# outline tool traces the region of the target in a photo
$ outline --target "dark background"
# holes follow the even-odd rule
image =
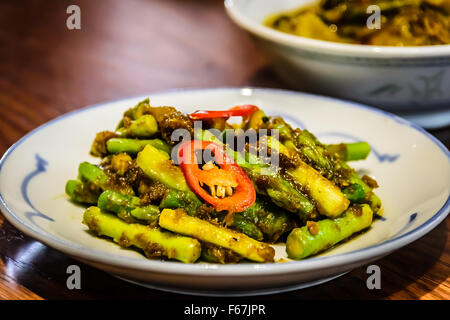
[[[232,24],[226,15],[221,0],[93,0],[75,1],[53,0],[0,0],[0,155],[26,133],[56,116],[81,107],[109,100],[175,88],[231,86],[255,86],[289,88],[272,73],[265,58],[255,47],[247,34]],[[131,285],[102,272],[77,262],[54,250],[34,241],[17,230],[0,215],[0,299],[48,299],[101,298],[184,299],[184,296],[160,292]],[[382,289],[369,291],[366,287],[366,267],[359,268],[336,280],[316,287],[290,293],[261,297],[267,301],[281,301],[287,299],[450,299],[450,265],[448,232],[450,225],[449,217],[425,237],[377,262],[382,271]],[[82,272],[82,290],[68,290],[66,286],[66,267],[71,264],[80,264]],[[81,6],[81,30],[69,31],[66,27],[66,9],[71,3]],[[450,128],[430,131],[449,147],[450,143]]]

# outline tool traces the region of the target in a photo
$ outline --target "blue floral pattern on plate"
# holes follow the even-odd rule
[[[25,212],[25,216],[34,224],[33,217],[37,216],[48,220],[54,222],[54,219],[44,214],[37,209],[35,207],[32,203],[28,195],[28,188],[29,184],[37,175],[41,173],[46,172],[46,167],[49,163],[38,154],[35,154],[36,164],[36,169],[28,174],[23,180],[21,184],[21,194],[27,204],[31,207],[33,211]]]

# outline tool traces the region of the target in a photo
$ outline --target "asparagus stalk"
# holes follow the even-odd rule
[[[91,164],[87,162],[82,162],[79,166],[79,179],[84,183],[90,184],[103,191],[108,190],[113,190],[123,194],[134,195],[134,191],[131,186],[122,184],[116,184],[111,181],[103,170],[99,167],[95,165]]]
[[[116,131],[122,136],[127,137],[131,137],[148,138],[154,136],[159,130],[158,125],[155,119],[152,115],[148,114],[144,114],[135,120],[130,120],[130,123],[126,126],[121,127]]]
[[[293,131],[294,141],[295,148],[296,148],[303,159],[305,161],[314,168],[319,171],[333,171],[335,167],[334,161],[330,156],[326,146],[321,143],[314,135],[307,130],[297,129]]]
[[[351,185],[343,189],[342,191],[347,198],[351,203],[361,203],[365,198],[365,192],[362,186],[358,184],[351,184]]]
[[[181,191],[173,189],[169,189],[168,193],[165,195],[160,204],[160,208],[164,209],[165,208],[173,209],[180,208],[184,208],[187,213],[194,216],[197,214],[197,211],[202,204],[202,202],[198,199],[196,195],[190,191]]]
[[[174,189],[170,189],[160,202],[159,209],[173,209],[182,208],[188,214],[192,216],[198,216],[202,202],[191,192],[180,191]],[[237,231],[242,232],[252,238],[258,240],[262,240],[264,236],[260,229],[251,221],[239,215],[235,215],[232,223],[229,227],[236,229]],[[135,211],[130,211],[131,214],[137,218]],[[214,212],[215,217],[220,215],[216,212]],[[105,208],[106,210],[110,210],[115,212],[117,211]],[[99,202],[99,207],[103,209]]]
[[[305,161],[321,174],[327,176],[336,182],[339,180],[344,179],[348,185],[353,185],[357,184],[365,191],[364,199],[371,207],[374,213],[378,213],[381,208],[381,201],[379,198],[373,191],[346,162],[338,158],[332,156],[330,152],[313,134],[306,130],[295,129],[292,134],[294,138],[295,146],[301,156],[306,157]],[[355,158],[363,153],[370,151],[370,146],[365,143],[355,145],[352,152],[357,153],[350,156]],[[353,190],[355,190],[360,188],[354,186]],[[351,196],[351,199],[355,200],[355,196]],[[350,190],[346,190],[348,196]]]
[[[129,224],[113,215],[103,212],[99,207],[90,207],[85,212],[83,218],[83,223],[93,232],[99,236],[103,235],[111,238],[122,247],[134,246],[143,250],[147,257],[160,257],[164,256],[170,259],[175,259],[187,263],[193,263],[201,256],[201,245],[199,241],[195,239],[163,231],[158,228],[152,228],[139,224]]]
[[[103,170],[98,167],[87,162],[81,162],[78,168],[78,175],[80,180],[71,180],[67,181],[65,188],[66,194],[70,197],[72,201],[80,203],[92,204],[96,204],[98,197],[102,191],[106,186],[108,179],[106,175]]]
[[[149,113],[148,111],[151,109],[150,102],[149,98],[146,98],[133,107],[127,110],[124,114],[124,118],[126,117],[135,120],[139,118],[143,115]],[[123,126],[123,123],[119,123],[118,127],[116,128],[118,129]]]
[[[145,140],[122,138],[110,138],[106,143],[108,153],[114,153],[112,154],[120,153],[124,152],[130,154],[136,154],[144,149],[145,146],[149,144],[160,150],[165,152],[169,154],[170,153],[170,149],[167,143],[160,139],[143,139]]]
[[[314,217],[315,213],[315,206],[311,201],[292,186],[287,180],[283,179],[279,173],[273,170],[257,159],[252,159],[252,162],[248,162],[241,154],[230,149],[223,144],[209,131],[204,130],[202,131],[194,132],[196,138],[200,140],[211,141],[223,146],[228,155],[238,164],[242,167],[253,183],[256,191],[259,194],[267,196],[278,206],[295,213],[303,220],[309,218]]]
[[[212,263],[226,264],[229,263],[236,263],[242,260],[244,258],[239,255],[228,249],[211,244],[203,241],[202,246],[201,260],[203,260]]]
[[[91,184],[85,183],[78,180],[70,180],[66,182],[65,190],[66,194],[70,197],[72,201],[80,203],[93,204],[97,204],[97,199],[101,191],[101,190]]]
[[[295,228],[289,235],[286,242],[286,250],[289,258],[299,260],[318,253],[325,250],[356,233],[369,227],[372,224],[373,212],[368,204],[355,205],[346,210],[342,216],[335,219],[324,219],[299,228]]]
[[[337,217],[349,206],[350,202],[336,185],[324,177],[317,171],[303,162],[299,160],[297,167],[293,169],[288,169],[286,172],[294,181],[307,191],[311,198],[315,200],[319,213],[328,217]]]
[[[297,157],[295,160],[296,168],[287,168],[284,173],[291,178],[290,179],[300,186],[316,203],[318,211],[323,215],[330,217],[335,217],[341,214],[349,206],[349,201],[341,191],[335,184],[324,177],[317,171]],[[268,146],[280,153],[281,153],[288,157],[293,157],[292,152],[294,150],[287,147],[282,143],[273,137],[263,137]]]
[[[87,162],[83,162],[79,164],[78,171],[80,180],[84,182],[89,182],[102,189],[104,189],[108,180],[107,176],[102,169],[95,165],[91,164]]]
[[[189,216],[181,209],[174,210],[168,209],[164,209],[161,213],[159,221],[159,225],[164,228],[174,232],[194,237],[200,240],[220,246],[229,249],[250,260],[261,262],[272,262],[274,257],[275,252],[273,248],[266,244],[255,240],[243,234],[224,227],[214,225],[204,220]]]
[[[292,186],[289,182],[285,180],[278,174],[271,174],[262,168],[254,167],[251,169],[243,169],[253,182],[255,189],[258,194],[268,196],[273,203],[286,210],[297,214],[298,217],[302,220],[315,217],[316,216],[315,207],[311,201]]]
[[[153,146],[149,144],[140,152],[139,152],[136,160],[137,164],[144,172],[148,176],[152,179],[158,181],[171,188],[181,191],[191,192],[188,186],[182,171],[181,169],[172,162],[168,154],[159,150]]]
[[[358,175],[353,169],[352,173],[349,179],[350,184],[354,185],[355,184],[359,185],[364,191],[365,192],[364,201],[369,204],[375,214],[380,214],[380,210],[382,205],[381,200],[373,191],[373,189],[368,186]],[[346,166],[346,164],[343,165]]]
[[[136,161],[139,167],[152,179],[160,182],[165,185],[170,189],[160,203],[160,208],[171,208],[173,209],[183,207],[191,215],[196,215],[198,209],[202,203],[190,189],[180,168],[171,161],[169,155],[151,145],[147,145],[138,155]]]
[[[268,117],[266,115],[263,110],[259,109],[260,110],[255,111],[246,122],[243,127],[248,130],[248,129],[252,129],[257,130],[263,127],[266,122],[268,121]]]
[[[247,219],[240,213],[235,213],[233,216],[233,220],[230,226],[230,228],[231,228],[248,236],[256,240],[261,241],[264,239],[264,235],[260,229],[252,222]]]
[[[111,190],[104,191],[99,197],[97,205],[101,210],[114,212],[121,218],[122,218],[127,222],[131,220],[126,218],[129,216],[147,224],[151,224],[156,222],[159,218],[160,211],[158,207],[153,205],[149,205],[141,206],[141,199],[138,197],[128,195],[124,195]]]
[[[364,199],[371,206],[373,213],[378,213],[381,208],[381,201],[377,195],[373,191],[346,162],[338,158],[333,160],[328,149],[322,144],[318,140],[313,134],[304,130],[296,130],[297,139],[296,142],[296,146],[301,149],[303,145],[307,145],[313,149],[316,157],[309,156],[308,158],[311,163],[316,169],[331,172],[345,172],[342,175],[349,185],[358,184],[364,190],[365,194]],[[370,146],[362,144],[359,144],[352,148],[356,153],[360,154],[364,152],[370,151]],[[328,165],[324,165],[324,163],[333,164],[334,169],[330,171]]]
[[[282,234],[291,230],[296,225],[291,215],[287,212],[277,207],[265,199],[257,198],[254,204],[246,210],[238,214],[234,214],[234,218],[241,216],[250,221],[262,232],[265,241],[273,243],[277,241]],[[261,238],[256,240],[262,240]],[[248,235],[248,233],[244,232]]]
[[[366,159],[370,152],[371,151],[370,146],[367,142],[357,142],[355,143],[347,143],[335,144],[327,145],[327,148],[330,153],[338,155],[343,161],[353,161],[362,160]]]

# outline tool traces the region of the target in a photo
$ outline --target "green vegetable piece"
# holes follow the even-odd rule
[[[258,197],[253,205],[243,212],[234,215],[234,220],[237,216],[241,216],[250,221],[261,231],[264,236],[264,241],[272,243],[276,242],[281,235],[291,230],[295,225],[292,215],[276,206],[270,202],[264,199]],[[247,232],[246,234],[250,236]]]
[[[299,162],[297,167],[294,169],[288,169],[286,172],[296,183],[306,190],[309,195],[316,203],[318,211],[323,215],[330,217],[338,217],[342,212],[348,208],[350,202],[336,185],[324,177],[317,171],[303,162]]]
[[[124,117],[127,117],[133,120],[135,120],[139,118],[144,114],[148,114],[150,109],[151,109],[150,102],[149,98],[146,98],[138,103],[137,105],[129,109],[124,113]],[[120,122],[118,127],[119,129],[120,127]]]
[[[130,154],[136,154],[144,149],[145,146],[149,144],[160,150],[170,154],[170,148],[167,143],[162,140],[158,139],[151,139],[145,140],[122,138],[111,138],[106,143],[108,152],[114,154],[120,153],[124,152]]]
[[[130,214],[134,217],[139,220],[148,222],[150,224],[157,221],[159,218],[160,211],[158,207],[153,205],[146,205],[146,206],[134,208],[134,209],[130,211]]]
[[[362,160],[366,159],[369,154],[371,150],[370,145],[366,142],[358,142],[354,143],[345,143],[329,145],[327,147],[330,153],[336,154],[344,161],[355,161]]]
[[[318,209],[321,214],[331,217],[337,216],[348,207],[347,199],[341,191],[330,181],[324,177],[321,178],[318,174],[331,173],[335,173],[336,168],[340,168],[341,171],[345,171],[346,179],[351,184],[358,184],[364,189],[366,201],[371,204],[372,209],[375,213],[379,211],[381,207],[381,201],[346,162],[336,158],[334,160],[329,151],[313,134],[306,130],[300,130],[298,129],[293,132],[298,152],[308,159],[309,165],[300,160],[296,169],[291,169],[287,170],[287,174],[307,191],[311,198],[315,200]],[[351,147],[353,154],[350,156],[354,159],[361,155],[360,151],[368,152],[366,143],[362,143],[355,146]]]
[[[347,198],[352,203],[358,203],[364,200],[365,198],[365,192],[362,186],[358,184],[353,184],[343,189],[342,191]]]
[[[133,196],[121,194],[111,190],[105,191],[99,196],[97,206],[102,210],[111,211],[117,214],[120,218],[124,218],[127,222],[131,219],[126,219],[128,214],[132,217],[141,221],[151,224],[157,221],[159,217],[160,212],[158,207],[153,205],[149,205],[141,206],[141,202],[140,198]]]
[[[187,263],[193,263],[201,256],[201,245],[198,240],[164,231],[156,227],[150,227],[140,224],[129,224],[111,214],[104,212],[99,207],[90,207],[85,212],[83,216],[83,223],[93,232],[99,236],[103,235],[111,238],[122,247],[134,246],[143,250],[147,257],[159,257],[164,256],[170,259],[175,259]]]
[[[334,164],[333,159],[329,156],[329,152],[326,147],[326,146],[321,143],[312,133],[307,130],[302,130],[298,129],[293,132],[295,137],[294,144],[300,154],[307,158],[306,162],[310,165],[317,170],[321,169],[324,170],[334,170]]]
[[[182,208],[190,215],[195,216],[197,213],[198,208],[202,205],[202,203],[193,192],[189,191],[182,191],[171,189],[169,191],[162,200],[160,204],[161,209],[167,208],[171,209]]]
[[[109,180],[105,172],[99,167],[95,165],[91,164],[87,162],[84,162],[79,164],[79,179],[84,183],[89,183],[92,187],[96,187],[102,191],[109,190],[113,190],[123,194],[127,194],[134,195],[134,191],[131,186],[124,184],[117,184]]]
[[[264,126],[264,124],[268,121],[268,117],[266,115],[263,110],[259,109],[260,110],[255,111],[250,117],[247,123],[246,124],[245,128],[248,130],[248,129],[252,129],[257,130]]]
[[[207,221],[187,215],[182,209],[173,210],[169,209],[164,209],[161,213],[159,224],[163,228],[178,233],[194,237],[202,241],[214,244],[229,249],[242,256],[250,260],[258,262],[272,262],[274,257],[275,252],[272,247],[265,243],[257,241],[243,234],[231,229],[215,225]]]
[[[300,228],[295,228],[289,235],[286,242],[286,250],[289,258],[299,260],[323,251],[356,233],[369,227],[372,224],[373,212],[368,204],[355,205],[346,210],[342,216],[334,219],[326,219],[315,222],[317,226],[316,232],[311,232],[306,225]]]
[[[239,232],[241,232],[250,237],[256,240],[261,241],[265,238],[262,232],[255,224],[248,220],[242,215],[239,213],[235,213],[233,217],[233,221],[230,226],[232,228]]]
[[[368,186],[358,175],[355,171],[350,168],[347,163],[343,162],[342,167],[346,169],[351,170],[351,173],[348,179],[351,185],[352,184],[356,184],[360,185],[363,189],[365,193],[365,199],[364,201],[368,203],[372,209],[373,213],[375,214],[379,214],[382,205],[381,200],[373,191],[373,189]]]
[[[365,195],[365,199],[370,205],[374,213],[378,213],[381,208],[381,200],[372,190],[345,161],[338,158],[333,159],[332,154],[313,134],[305,130],[295,130],[295,135],[297,135],[296,144],[297,147],[300,151],[299,152],[306,156],[313,168],[322,172],[330,172],[334,173],[344,171],[345,179],[351,184],[359,184],[364,189]],[[355,146],[351,152],[350,158],[356,159],[356,157],[361,155],[364,152],[370,151],[370,146],[363,143]],[[305,146],[311,148],[311,152],[305,152]]]
[[[319,213],[331,217],[335,217],[341,214],[348,207],[349,202],[339,188],[331,181],[322,176],[320,172],[315,169],[304,162],[299,157],[295,161],[296,167],[286,169],[285,174],[303,190],[308,194],[310,198],[314,200]],[[296,151],[295,147],[289,148],[273,137],[266,137],[265,141],[270,147],[287,156],[287,157],[291,157],[290,150],[297,152]],[[311,145],[316,143],[315,138],[305,130],[300,135],[296,131],[297,136],[302,136],[305,141],[303,145]],[[282,194],[275,194],[270,198],[281,199],[277,201],[284,201]],[[304,200],[307,205],[309,200]],[[324,159],[329,160],[324,157]]]
[[[152,179],[160,182],[171,188],[182,191],[190,191],[183,173],[180,168],[171,161],[168,154],[159,150],[151,145],[147,145],[142,151],[138,153],[137,160],[137,164],[144,172],[148,176]]]
[[[226,153],[241,167],[242,167],[253,183],[257,193],[267,196],[277,205],[289,211],[297,213],[301,219],[305,219],[311,217],[315,214],[315,206],[311,201],[292,186],[287,180],[283,179],[279,173],[275,172],[255,156],[250,163],[240,153],[236,152],[230,148],[225,148]],[[211,141],[223,146],[222,142],[218,139],[210,132],[206,130],[199,130],[194,132],[196,139],[201,139],[205,141]]]
[[[135,120],[132,120],[130,124],[126,126],[121,127],[117,130],[119,134],[123,136],[130,137],[149,138],[153,136],[159,131],[158,124],[156,120],[152,115],[148,114],[144,114]]]
[[[104,173],[102,169],[95,165],[91,164],[87,162],[81,162],[78,169],[79,175],[80,180],[84,182],[89,182],[98,187],[102,189],[104,188],[106,184],[108,179],[106,174]]]
[[[170,189],[166,196],[162,200],[159,207],[162,209],[173,209],[182,208],[188,215],[193,216],[198,216],[198,210],[202,204],[195,194],[191,192],[179,191],[174,189]],[[241,214],[236,213],[234,216],[233,223],[229,226],[235,229],[240,232],[242,232],[252,238],[259,240],[263,240],[263,235],[261,231],[255,224],[241,216]]]
[[[101,190],[97,188],[88,183],[83,183],[78,180],[70,180],[66,182],[65,190],[66,194],[70,197],[72,201],[80,203],[93,204],[97,204],[97,199],[101,191]],[[88,187],[91,185],[92,187]]]
[[[231,250],[226,248],[214,245],[206,242],[202,242],[202,251],[200,259],[207,262],[214,263],[223,264],[236,263],[242,260],[244,258],[240,255],[235,253]]]
[[[272,201],[272,202],[281,207],[289,211],[297,213],[298,217],[303,220],[310,217],[315,216],[315,205],[304,195],[295,189],[288,181],[284,180],[279,174],[272,178],[269,176],[262,176],[262,179],[268,179],[268,184],[266,188],[266,193]],[[256,190],[260,190],[261,195],[265,193],[261,189],[258,185]]]

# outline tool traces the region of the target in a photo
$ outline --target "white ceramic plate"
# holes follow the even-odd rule
[[[245,263],[236,265],[190,264],[146,259],[136,251],[124,249],[109,241],[93,237],[81,222],[84,208],[71,203],[64,194],[65,181],[76,177],[78,164],[85,160],[95,162],[99,160],[88,155],[89,149],[96,132],[114,128],[124,111],[147,96],[137,97],[92,106],[62,116],[38,128],[21,139],[6,152],[0,163],[0,203],[4,214],[11,223],[26,234],[74,258],[123,278],[146,286],[187,293],[224,295],[273,293],[320,283],[384,256],[426,234],[446,217],[450,209],[450,153],[443,145],[420,128],[393,115],[364,106],[328,98],[280,90],[241,88],[176,91],[148,95],[153,105],[173,105],[184,111],[208,108],[224,109],[237,104],[252,103],[262,108],[270,115],[282,115],[293,125],[309,129],[325,142],[366,140],[370,143],[373,151],[367,160],[353,163],[354,167],[375,177],[381,186],[376,192],[383,201],[385,213],[383,220],[376,220],[368,232],[319,256],[301,261],[267,264]],[[285,256],[284,246],[277,245],[277,258]]]

